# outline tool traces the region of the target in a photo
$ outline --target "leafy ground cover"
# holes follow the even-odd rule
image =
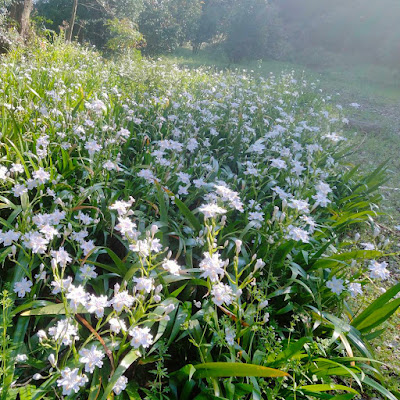
[[[390,239],[394,250],[398,250],[400,218],[399,209],[400,166],[398,156],[400,149],[400,122],[398,110],[400,106],[400,87],[399,76],[396,70],[379,66],[351,63],[339,56],[334,64],[312,68],[293,63],[270,61],[245,61],[239,64],[232,64],[214,51],[206,49],[195,55],[188,49],[182,48],[167,58],[176,64],[193,68],[204,66],[214,66],[220,69],[242,69],[266,76],[271,73],[278,74],[282,71],[294,73],[297,78],[304,77],[310,82],[315,82],[332,104],[341,104],[350,122],[343,127],[351,150],[346,158],[349,163],[360,166],[361,171],[372,172],[377,163],[387,161],[387,181],[381,188],[382,199],[380,208],[382,213],[377,220],[382,223],[381,228]],[[400,390],[400,354],[398,350],[400,339],[399,335],[400,315],[398,313],[385,325],[386,329],[383,335],[374,342],[380,357],[388,366],[385,374],[388,385]],[[372,285],[366,294],[357,298],[360,308],[380,295],[389,285]],[[390,268],[393,273],[391,285],[399,280],[399,259],[395,257],[390,260]],[[355,106],[350,106],[353,102]]]
[[[351,302],[376,282],[387,281],[392,276],[386,261],[392,251],[376,220],[381,195],[378,190],[386,175],[383,165],[364,175],[344,158],[349,151],[344,130],[348,120],[342,109],[318,92],[316,85],[289,74],[264,77],[238,72],[179,68],[168,62],[123,58],[113,63],[84,48],[42,43],[41,48],[15,52],[2,60],[1,74],[1,235],[2,286],[1,341],[1,397],[28,399],[58,398],[107,399],[351,399],[373,391],[388,399],[398,399],[398,392],[386,390],[379,361],[370,342],[382,333],[382,324],[398,309],[400,285],[394,285],[377,299],[361,308]],[[353,231],[369,232],[368,244]]]

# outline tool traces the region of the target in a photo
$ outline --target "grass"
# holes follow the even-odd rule
[[[317,83],[319,88],[332,96],[332,100],[346,108],[346,112],[349,118],[349,123],[346,134],[355,150],[348,160],[354,164],[359,164],[363,170],[370,171],[383,161],[388,161],[389,180],[382,189],[383,200],[382,211],[386,214],[380,217],[382,224],[388,228],[385,232],[395,244],[394,248],[398,251],[398,230],[394,227],[400,224],[400,129],[400,72],[380,66],[368,65],[333,65],[328,67],[312,68],[293,63],[276,61],[244,61],[234,65],[220,53],[204,50],[195,55],[188,48],[181,48],[167,58],[175,63],[191,68],[210,66],[220,69],[242,69],[265,76],[294,70],[298,76]],[[388,386],[398,391],[400,390],[400,362],[399,343],[400,313],[398,312],[386,325],[386,330],[382,337],[374,342],[379,358],[387,363],[386,377]],[[380,294],[380,288],[376,287],[366,294],[363,300],[366,305]],[[398,281],[400,277],[399,263],[395,260],[393,264],[393,279]],[[350,107],[350,103],[359,103],[361,108]]]

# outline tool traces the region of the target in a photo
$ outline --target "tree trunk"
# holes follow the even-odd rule
[[[73,33],[75,22],[78,4],[78,0],[74,0],[73,5],[72,13],[70,23],[67,32],[66,41],[70,42],[72,41]]]
[[[33,8],[33,0],[19,0],[14,2],[10,9],[10,15],[18,24],[18,30],[22,38],[26,40],[29,34],[30,26],[30,15]]]

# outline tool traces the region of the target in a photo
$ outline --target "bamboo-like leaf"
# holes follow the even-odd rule
[[[299,390],[305,390],[309,392],[317,392],[315,393],[330,391],[334,391],[341,390],[348,391],[357,395],[359,395],[359,392],[352,388],[343,385],[337,384],[317,384],[313,385],[307,385],[298,387]]]
[[[366,329],[370,324],[374,325],[370,329],[377,326],[376,322],[379,321],[379,316],[381,308],[398,293],[400,292],[400,283],[399,283],[388,290],[377,299],[369,306],[358,316],[352,321],[351,325],[357,329]],[[393,305],[386,310],[388,313],[393,307]],[[395,303],[394,306],[397,306],[392,313],[387,316],[390,316],[394,311],[399,306]],[[387,319],[386,317],[382,322]]]
[[[248,377],[252,376],[257,377],[269,377],[274,378],[290,376],[288,373],[280,370],[257,365],[231,362],[212,362],[210,363],[206,363],[195,365],[193,366],[196,370],[193,377],[197,379],[203,378],[220,377]]]
[[[59,303],[61,304],[54,304],[39,308],[28,310],[20,314],[24,317],[29,316],[52,315],[63,315],[66,313],[64,303]],[[81,305],[79,305],[77,309],[77,313],[83,313],[87,312],[85,308]]]
[[[364,383],[371,387],[378,392],[383,395],[385,399],[392,400],[398,400],[398,398],[380,384],[374,380],[367,376],[366,376],[362,379],[363,383]]]
[[[188,207],[179,199],[174,197],[174,201],[176,205],[179,209],[182,214],[186,217],[186,219],[194,229],[198,232],[201,230],[201,224],[192,211],[190,211]]]

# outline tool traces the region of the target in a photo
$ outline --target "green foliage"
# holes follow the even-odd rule
[[[147,45],[145,51],[151,54],[167,53],[170,52],[189,39],[190,33],[196,24],[201,12],[201,2],[198,0],[181,0],[159,1],[145,0],[144,5],[144,10],[140,15],[138,23],[140,31],[145,38]]]
[[[106,47],[113,52],[120,53],[126,51],[139,49],[146,45],[143,37],[136,27],[130,20],[126,19],[120,20],[116,18],[108,21],[107,26],[111,33],[112,37],[107,41]]]

